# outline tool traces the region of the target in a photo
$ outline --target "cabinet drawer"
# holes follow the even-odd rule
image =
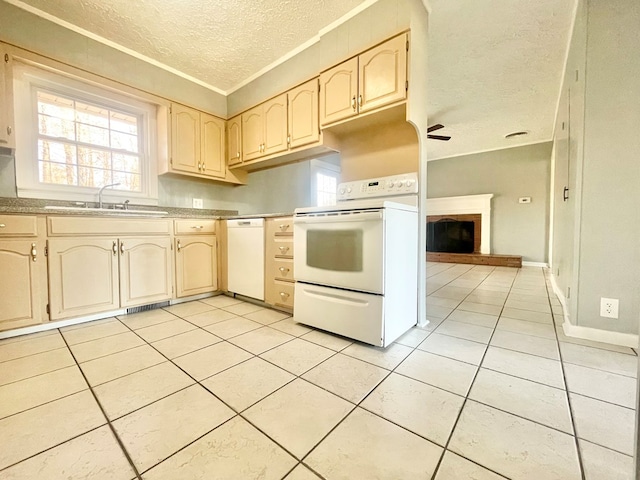
[[[275,305],[285,307],[292,309],[294,304],[294,292],[295,284],[291,282],[277,281],[277,279],[274,283],[275,289]]]
[[[268,258],[293,258],[293,242],[292,238],[282,237],[278,237],[268,242],[268,253],[267,251]]]
[[[175,220],[175,234],[214,234],[215,230],[216,220],[211,220],[186,219],[182,220]]]
[[[37,216],[7,215],[0,215],[0,236],[37,236]]]
[[[289,259],[277,259],[272,262],[270,269],[268,273],[271,277],[278,280],[293,281],[294,277],[293,260]]]
[[[292,217],[285,217],[283,218],[273,218],[273,232],[275,236],[293,236],[293,224]]]

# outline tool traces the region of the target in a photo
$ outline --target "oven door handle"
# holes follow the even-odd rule
[[[326,298],[335,303],[339,303],[355,305],[367,306],[369,303],[366,299],[358,299],[332,293],[331,294],[322,292],[317,290],[305,289],[306,294],[313,297]]]
[[[383,219],[382,211],[369,211],[365,212],[358,211],[354,212],[348,212],[331,215],[327,214],[298,216],[294,217],[294,224],[312,224],[348,222],[375,221]]]

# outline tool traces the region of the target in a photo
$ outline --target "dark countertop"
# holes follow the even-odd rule
[[[91,208],[83,208],[76,210],[66,210],[46,209],[45,206],[76,207],[75,202],[65,201],[0,197],[0,214],[60,215],[71,216],[90,216],[152,218],[201,218],[224,219],[263,218],[285,217],[292,216],[293,212],[240,215],[234,210],[201,209],[154,206],[130,205],[130,210],[161,211],[168,213],[163,215],[127,214],[122,210],[116,210],[109,212],[95,210],[96,204],[90,204]]]

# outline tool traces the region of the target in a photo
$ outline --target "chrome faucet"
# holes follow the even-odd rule
[[[98,194],[99,200],[99,206],[98,208],[102,209],[103,207],[102,194],[104,190],[104,189],[120,185],[120,183],[115,183],[111,184],[108,184],[101,187]]]

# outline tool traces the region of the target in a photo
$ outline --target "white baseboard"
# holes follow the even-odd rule
[[[565,335],[578,338],[594,341],[629,347],[634,348],[638,348],[639,337],[637,334],[633,334],[610,331],[587,327],[574,325],[569,322],[565,322],[562,324]]]
[[[550,266],[546,263],[542,262],[538,262],[522,261],[522,266],[532,267],[536,267],[547,268]]]
[[[561,304],[563,311],[563,316],[564,320],[562,327],[565,335],[567,336],[605,343],[634,348],[637,348],[639,344],[639,336],[636,334],[631,334],[611,331],[576,325],[571,324],[569,317],[566,299],[557,284],[554,275],[550,275],[551,284],[553,290]]]

